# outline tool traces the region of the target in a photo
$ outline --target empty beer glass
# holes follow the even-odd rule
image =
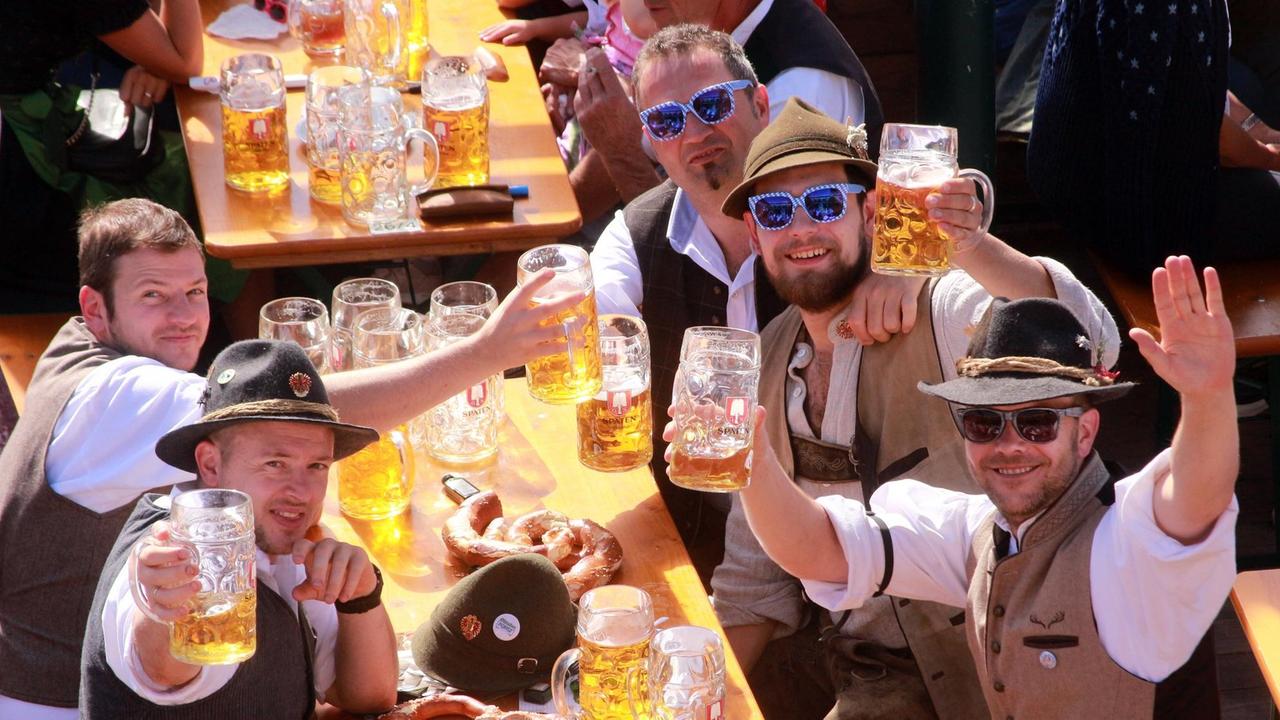
[[[345,0],[290,0],[288,13],[288,17],[291,34],[301,42],[305,53],[313,57],[335,57],[343,53],[345,36],[343,4]]]
[[[228,58],[221,66],[220,90],[225,181],[232,188],[252,192],[267,192],[282,189],[289,184],[289,158],[284,81],[280,61],[271,55],[251,53]]]
[[[552,670],[551,683],[554,702],[559,714],[583,720],[629,720],[633,717],[627,691],[629,679],[643,686],[647,685],[646,667],[654,621],[651,597],[641,589],[624,585],[606,585],[587,592],[581,597],[576,627],[577,648],[567,651],[558,658]],[[569,702],[568,671],[575,662],[579,665],[578,703],[582,712],[572,712]]]
[[[227,489],[198,489],[180,493],[172,501],[170,534],[174,543],[186,547],[196,562],[201,590],[189,601],[191,613],[171,624],[170,651],[174,658],[191,664],[206,665],[239,663],[253,656],[256,648],[256,578],[254,570],[256,556],[255,525],[251,498],[246,493]]]
[[[488,284],[474,281],[458,281],[438,286],[433,292],[430,301],[429,320],[457,313],[467,313],[479,315],[487,319],[496,311],[499,303],[496,290]],[[500,426],[505,417],[505,400],[503,376],[497,373],[492,379],[492,396],[496,410],[496,425]]]
[[[641,319],[624,315],[603,315],[599,321],[603,387],[594,397],[577,405],[578,457],[583,464],[598,471],[624,471],[645,465],[651,460],[653,449],[652,439],[653,425],[650,389],[650,351],[647,330]]]
[[[329,368],[333,371],[343,371],[355,368],[355,358],[353,348],[353,332],[357,318],[362,312],[377,308],[398,309],[402,307],[399,287],[387,280],[376,278],[360,278],[344,281],[335,287],[332,300],[332,331],[330,345]]]
[[[498,430],[498,393],[502,378],[498,375],[493,375],[435,406],[428,413],[425,430],[427,451],[436,459],[446,463],[462,464],[479,462],[491,457],[497,452]],[[433,314],[428,323],[429,349],[434,350],[445,347],[479,331],[487,319],[482,315],[463,311],[459,312]]]
[[[409,0],[345,0],[344,17],[346,50],[348,61],[370,72],[375,84],[403,89],[408,79],[410,13]]]
[[[638,682],[638,676],[633,676],[629,689],[634,717],[657,720],[704,720],[724,717],[725,675],[725,660],[723,644],[719,635],[710,629],[698,626],[677,626],[658,631],[651,640],[647,666],[647,686]]]
[[[725,327],[698,326],[687,329],[683,338],[680,364],[675,377],[673,391],[676,425],[672,460],[667,474],[674,484],[690,489],[718,492],[738,491],[749,483],[755,409],[760,371],[760,341],[757,333]]]
[[[399,220],[416,215],[416,204],[411,206],[409,199],[433,185],[437,163],[434,158],[423,167],[427,175],[423,184],[410,187],[407,176],[409,143],[414,139],[421,140],[428,159],[439,157],[435,137],[422,129],[408,126],[403,115],[403,104],[397,91],[384,87],[362,88],[351,87],[338,91],[344,111],[339,135],[340,159],[341,204],[343,218],[353,225],[367,226],[375,222]]]
[[[881,274],[919,276],[938,276],[950,271],[951,241],[937,228],[937,222],[929,217],[925,199],[945,181],[954,177],[970,177],[982,188],[983,214],[979,232],[986,232],[993,217],[995,195],[991,180],[981,171],[970,169],[958,170],[957,156],[958,142],[956,129],[949,127],[886,123],[883,130],[876,186],[872,270]]]
[[[426,63],[422,76],[423,127],[434,135],[439,144],[439,170],[436,184],[441,187],[471,186],[489,183],[489,145],[488,141],[489,107],[486,78],[482,69],[470,58],[451,56],[433,59]]]
[[[325,372],[331,331],[328,311],[320,301],[302,297],[289,297],[271,301],[261,306],[259,322],[259,338],[292,341],[302,347],[318,372]]]
[[[355,87],[366,93],[369,83],[368,73],[359,68],[343,66],[329,66],[314,69],[308,77],[306,92],[306,153],[309,170],[309,187],[311,197],[320,202],[336,205],[340,203],[342,195],[341,174],[341,157],[339,139],[343,117],[340,93],[344,88]]]
[[[586,291],[585,299],[546,322],[562,326],[568,345],[566,351],[544,356],[526,364],[526,378],[532,395],[539,400],[554,404],[572,404],[592,397],[598,393],[602,383],[598,336],[598,320],[589,257],[584,249],[569,245],[547,245],[528,250],[518,260],[517,283],[523,285],[530,276],[545,268],[553,268],[557,275],[536,293],[533,300],[535,304],[546,302],[570,292]]]

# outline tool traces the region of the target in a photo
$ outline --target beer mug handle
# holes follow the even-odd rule
[[[630,667],[627,671],[625,682],[629,710],[634,720],[649,720],[651,713],[645,711],[644,707],[637,708],[635,696],[639,695],[643,700],[647,700],[647,691],[640,686],[640,674],[636,672],[636,667]]]
[[[405,433],[394,429],[388,432],[388,438],[399,454],[401,465],[401,482],[406,488],[411,488],[410,484],[414,476],[415,469],[413,447]]]
[[[579,714],[573,711],[568,700],[571,694],[568,684],[569,680],[569,671],[579,660],[581,654],[580,650],[573,648],[560,655],[553,666],[550,682],[554,704],[558,714],[566,718],[578,718]]]
[[[995,204],[995,192],[992,182],[986,174],[979,170],[966,168],[958,171],[956,177],[970,177],[975,183],[981,187],[981,199],[983,207],[982,219],[977,232],[984,235],[989,229],[993,219]]]
[[[387,70],[393,74],[397,72],[400,65],[400,60],[402,52],[401,21],[398,8],[394,2],[387,1],[380,4],[380,10],[386,21],[389,31],[389,36],[392,40],[390,53],[385,66]]]
[[[427,191],[433,186],[438,174],[440,163],[440,153],[438,143],[434,135],[425,129],[417,127],[408,127],[405,132],[404,139],[404,148],[407,155],[409,151],[412,140],[417,139],[422,140],[424,151],[430,155],[430,169],[424,163],[424,182],[419,185],[410,185],[410,192],[412,197]]]
[[[301,22],[302,16],[301,0],[289,0],[287,11],[287,21],[290,35],[296,39],[302,40]]]

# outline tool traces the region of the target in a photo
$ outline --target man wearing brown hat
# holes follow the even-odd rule
[[[83,718],[132,717],[310,717],[317,698],[354,713],[383,711],[394,704],[398,668],[393,630],[380,598],[382,577],[362,549],[332,539],[308,536],[322,512],[330,465],[378,439],[376,430],[340,422],[319,376],[302,349],[293,343],[255,340],[233,344],[220,354],[211,367],[201,420],[163,435],[154,451],[165,462],[198,476],[198,487],[239,490],[251,498],[257,548],[255,567],[257,647],[251,658],[235,664],[192,665],[170,653],[171,623],[188,617],[197,593],[226,590],[227,576],[214,583],[206,576],[210,566],[195,559],[189,545],[178,542],[168,521],[172,499],[180,493],[145,495],[137,504],[109,556],[90,613],[83,653],[80,710]],[[212,616],[204,621],[229,633],[231,621]]]
[[[982,206],[969,179],[950,179],[926,199],[932,217],[952,242],[954,271],[932,282],[916,284],[909,326],[887,342],[863,346],[849,328],[855,293],[872,276],[868,271],[877,166],[867,159],[865,132],[833,120],[794,98],[750,146],[742,183],[731,191],[722,207],[725,215],[743,220],[774,288],[792,305],[764,329],[760,403],[773,410],[764,431],[785,473],[809,496],[836,493],[860,501],[883,483],[905,474],[951,490],[976,491],[965,470],[961,440],[943,402],[919,398],[915,383],[953,378],[955,359],[963,355],[968,331],[994,297],[1059,297],[1106,350],[1097,361],[1112,364],[1119,341],[1116,326],[1102,304],[1061,265],[1049,259],[1027,257],[981,229]],[[769,559],[756,541],[739,502],[727,520],[725,557],[712,579],[717,612],[740,661],[749,668],[763,658],[753,675],[763,707],[775,704],[766,679],[775,675],[812,677],[818,688],[804,695],[805,717],[822,717],[832,708],[838,718],[973,718],[986,713],[964,642],[962,613],[931,603],[901,603],[882,596],[853,612],[810,615],[797,579]],[[788,717],[800,717],[791,699]]]
[[[967,463],[984,494],[964,494],[905,480],[884,484],[864,503],[832,495],[815,500],[795,487],[767,442],[757,442],[752,484],[739,495],[752,528],[773,560],[799,578],[812,599],[834,610],[858,607],[879,592],[966,608],[968,641],[992,718],[1216,718],[1218,709],[1211,643],[1202,641],[1235,581],[1234,528],[1238,508],[1232,493],[1240,462],[1233,392],[1234,343],[1216,272],[1205,269],[1203,295],[1189,258],[1170,258],[1151,278],[1162,339],[1136,328],[1129,333],[1158,376],[1180,393],[1181,419],[1171,447],[1128,478],[1113,477],[1092,449],[1101,423],[1096,405],[1130,389],[1096,364],[1087,331],[1060,302],[1037,299],[996,302],[977,330],[954,379],[919,384],[920,390],[949,404],[964,441]]]

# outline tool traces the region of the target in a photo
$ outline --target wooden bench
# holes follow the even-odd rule
[[[56,333],[71,315],[61,313],[0,316],[0,370],[18,413],[22,412],[27,387],[33,374],[36,362]]]
[[[1280,570],[1266,570],[1240,573],[1231,593],[1231,600],[1272,697],[1273,703],[1280,704]]]

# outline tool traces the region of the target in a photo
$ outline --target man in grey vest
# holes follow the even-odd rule
[[[834,493],[860,501],[884,482],[905,474],[936,486],[963,491],[977,491],[965,470],[962,444],[943,401],[919,399],[915,383],[955,377],[954,361],[964,353],[969,331],[993,297],[1060,297],[1096,339],[1112,350],[1102,361],[1111,364],[1119,341],[1116,325],[1102,303],[1057,261],[1024,256],[981,228],[983,209],[970,179],[949,179],[925,200],[940,228],[950,239],[955,270],[932,282],[914,281],[913,328],[885,342],[862,346],[849,327],[855,290],[874,275],[869,273],[877,165],[868,159],[866,129],[836,121],[794,97],[750,146],[742,182],[727,195],[724,215],[742,219],[773,286],[792,305],[763,330],[760,403],[774,410],[764,429],[783,471],[810,497]],[[754,538],[740,503],[735,503],[727,524],[725,558],[712,579],[716,610],[740,661],[748,668],[762,661],[752,677],[762,684],[788,667],[787,695],[804,697],[812,715],[789,712],[791,718],[831,716],[842,720],[880,718],[974,718],[986,712],[965,645],[962,613],[931,603],[899,603],[884,595],[853,612],[810,619],[799,581],[768,558]],[[796,675],[814,679],[820,689],[796,693]],[[771,692],[756,692],[764,708],[772,703]]]
[[[309,533],[322,513],[331,464],[378,440],[374,429],[340,422],[318,374],[302,348],[292,342],[252,340],[233,344],[217,356],[210,369],[201,419],[163,435],[155,447],[157,456],[172,467],[198,476],[198,482],[175,487],[170,494],[146,494],[137,504],[112,549],[100,579],[86,629],[79,705],[82,718],[309,718],[317,698],[352,713],[382,712],[395,703],[398,666],[395,635],[381,598],[382,576],[361,548]],[[183,490],[233,490],[249,497],[256,548],[252,558],[237,556],[218,565],[195,555],[189,541],[180,541],[169,517]],[[219,643],[249,645],[250,658],[233,663],[194,664],[176,653],[179,646],[192,656],[220,652]],[[246,562],[254,577],[237,577],[236,569]],[[242,596],[251,597],[252,614],[241,609]],[[179,622],[189,626],[176,644]]]
[[[150,201],[130,198],[85,213],[80,229],[81,314],[63,326],[36,366],[24,412],[0,457],[0,638],[0,719],[75,718],[80,647],[92,593],[110,546],[140,494],[187,480],[190,475],[160,462],[152,452],[158,437],[197,418],[204,379],[191,373],[209,325],[203,253],[196,237],[178,214]],[[510,295],[481,333],[444,350],[391,366],[334,375],[329,382],[335,405],[352,421],[387,430],[493,373],[553,350],[564,337],[537,322],[580,298],[571,297],[543,306],[532,306],[530,284]]]
[[[905,479],[883,484],[867,503],[839,496],[812,498],[792,484],[768,442],[757,442],[752,485],[739,495],[751,528],[772,559],[802,581],[811,599],[832,610],[855,609],[880,593],[966,608],[968,642],[992,718],[1217,718],[1218,708],[1211,642],[1202,642],[1235,581],[1234,529],[1238,508],[1232,493],[1240,459],[1233,390],[1234,342],[1216,272],[1205,269],[1203,295],[1189,258],[1170,258],[1151,278],[1161,340],[1138,328],[1129,333],[1158,376],[1181,394],[1181,418],[1172,446],[1129,477],[1114,478],[1092,449],[1101,424],[1097,404],[1122,395],[1132,387],[1098,364],[1096,340],[1063,303],[1047,299],[995,300],[949,380],[919,383],[920,391],[948,402],[963,439],[968,466],[984,494],[964,494]]]

